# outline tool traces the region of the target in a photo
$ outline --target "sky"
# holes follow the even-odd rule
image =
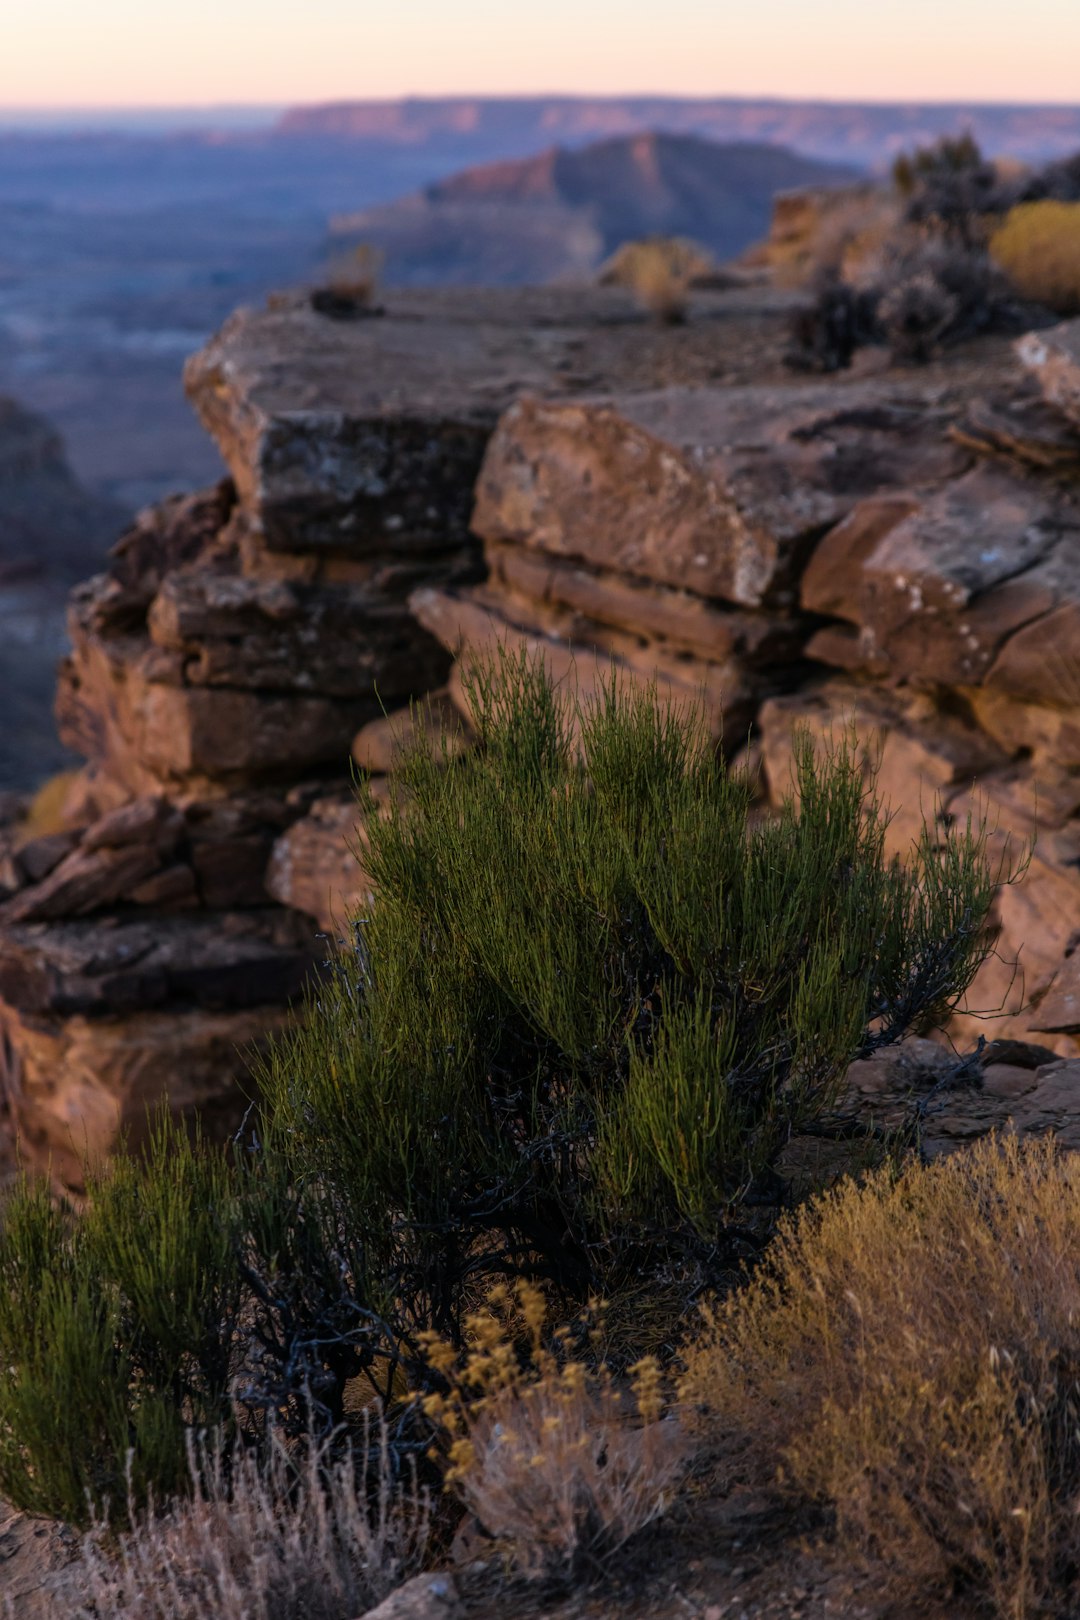
[[[376,0],[0,0],[0,109],[279,104],[404,95],[646,92],[861,100],[1080,101],[1080,0]]]

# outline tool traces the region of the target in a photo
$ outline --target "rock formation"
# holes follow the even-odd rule
[[[894,814],[890,846],[902,856],[927,815],[945,823],[989,808],[993,853],[1039,829],[1027,878],[997,897],[998,945],[953,1033],[1035,1041],[1030,1073],[1080,1054],[1080,432],[1076,419],[1076,330],[1067,326],[1011,348],[997,339],[928,369],[810,384],[784,377],[775,296],[752,290],[699,297],[689,327],[664,331],[635,320],[619,291],[394,297],[385,315],[332,321],[298,297],[236,316],[187,369],[188,393],[228,464],[227,481],[143,514],[114,549],[107,572],[76,591],[57,707],[62,736],[87,759],[55,826],[0,834],[0,1058],[9,1109],[31,1155],[77,1186],[82,1153],[101,1153],[166,1090],[174,1109],[198,1105],[224,1130],[242,1102],[249,1053],[280,1021],[367,884],[356,858],[348,753],[384,788],[419,698],[455,747],[470,746],[462,692],[469,665],[500,641],[538,649],[558,676],[588,688],[602,674],[685,701],[703,698],[714,737],[730,757],[749,745],[770,803],[788,791],[794,725],[823,737],[854,714]],[[1006,1015],[984,1027],[971,1014],[980,1006]]]
[[[961,359],[941,368],[945,386],[913,373],[828,387],[680,389],[517,403],[501,418],[481,471],[474,525],[484,542],[489,579],[464,591],[425,587],[411,598],[415,614],[456,656],[450,691],[461,690],[460,670],[500,640],[540,648],[557,677],[589,681],[598,668],[680,698],[701,694],[717,740],[734,753],[754,723],[770,801],[790,788],[792,729],[803,724],[825,739],[853,717],[876,757],[879,791],[894,809],[890,847],[903,857],[924,821],[988,816],[990,855],[1005,862],[1038,832],[1024,881],[1001,889],[996,906],[997,947],[952,1026],[955,1037],[1032,1035],[1065,1057],[1080,1053],[1080,464],[1080,433],[1074,433],[1077,340],[1074,326],[1023,340],[1009,372],[992,377]],[[973,433],[971,413],[1012,420],[1009,444]],[[972,388],[989,382],[1003,395],[979,405]],[[1053,416],[1054,456],[1046,457],[1047,407]]]
[[[368,243],[384,254],[388,279],[396,285],[467,285],[475,282],[533,286],[554,280],[584,279],[621,245],[648,236],[684,236],[724,259],[743,251],[765,232],[774,195],[785,188],[842,185],[858,178],[857,169],[818,161],[778,145],[744,141],[721,144],[692,135],[644,131],[573,147],[552,146],[532,157],[487,163],[437,181],[408,197],[332,221],[336,240]]]

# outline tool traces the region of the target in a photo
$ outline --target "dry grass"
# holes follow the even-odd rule
[[[385,1433],[374,1432],[368,1450],[370,1497],[358,1479],[354,1461],[332,1462],[316,1451],[297,1464],[279,1446],[262,1467],[251,1458],[236,1458],[230,1484],[221,1454],[193,1460],[194,1495],[135,1520],[127,1531],[112,1537],[102,1526],[85,1537],[79,1557],[62,1573],[53,1602],[57,1620],[351,1620],[355,1620],[421,1567],[431,1532],[427,1493],[394,1486]]]
[[[544,1347],[545,1307],[539,1292],[521,1283],[516,1296],[532,1344],[524,1364],[504,1319],[493,1313],[478,1314],[468,1321],[474,1345],[460,1368],[450,1347],[429,1340],[430,1359],[450,1381],[450,1393],[428,1399],[424,1408],[443,1432],[448,1465],[447,1479],[487,1534],[502,1544],[513,1566],[522,1573],[564,1578],[599,1568],[632,1536],[667,1509],[688,1459],[691,1441],[676,1419],[665,1415],[659,1365],[650,1357],[632,1369],[630,1387],[620,1386],[605,1367],[595,1371]],[[492,1300],[496,1308],[509,1304],[509,1295],[497,1289]],[[565,1347],[566,1331],[554,1337]]]
[[[857,288],[872,285],[880,276],[882,261],[891,249],[900,228],[900,209],[894,196],[884,187],[860,185],[831,191],[795,193],[776,205],[773,230],[764,252],[777,286],[794,289],[815,287],[826,277],[837,277]]]
[[[1045,199],[1018,205],[1011,210],[990,241],[990,252],[1021,296],[1041,304],[1062,315],[1080,314],[1080,203]]]
[[[314,306],[323,313],[342,317],[375,312],[383,265],[383,256],[379,250],[368,244],[360,244],[349,253],[335,258],[328,267],[324,284],[311,295]]]
[[[66,771],[49,778],[35,793],[18,828],[19,843],[24,843],[34,838],[50,835],[67,829],[68,823],[66,812],[69,797],[80,773],[76,771]]]
[[[601,284],[622,286],[630,290],[644,309],[663,324],[680,324],[687,316],[690,290],[695,282],[715,272],[713,261],[693,243],[682,239],[657,236],[626,244],[609,261],[600,274]]]
[[[1077,1613],[1080,1568],[1080,1162],[1046,1142],[1024,1144],[992,1140],[928,1169],[915,1166],[894,1180],[884,1171],[819,1202],[784,1228],[759,1276],[710,1315],[706,1334],[689,1355],[683,1397],[729,1435],[733,1429],[775,1461],[790,1487],[833,1505],[845,1544],[884,1560],[905,1587],[969,1590],[1002,1620]]]

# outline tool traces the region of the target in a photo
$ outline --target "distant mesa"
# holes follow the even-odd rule
[[[646,133],[602,141],[577,150],[554,146],[532,158],[487,164],[466,170],[397,202],[335,219],[330,230],[337,246],[348,240],[368,242],[384,254],[386,281],[399,285],[469,284],[525,285],[589,275],[624,243],[651,235],[689,238],[721,260],[736,256],[767,231],[775,194],[789,189],[849,184],[858,171],[844,165],[823,163],[777,146],[744,142],[721,144],[689,135]]]
[[[988,156],[1010,153],[1027,162],[1045,161],[1080,147],[1080,107],[1020,104],[819,102],[778,99],[565,96],[520,98],[412,98],[396,101],[353,101],[293,108],[275,125],[275,137],[354,141],[374,147],[450,155],[448,166],[488,162],[493,156],[522,157],[553,145],[570,147],[657,130],[725,142],[766,143],[790,147],[821,159],[883,170],[900,149],[927,144],[941,136],[970,130]]]

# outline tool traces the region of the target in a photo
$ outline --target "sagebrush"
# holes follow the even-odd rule
[[[1080,1161],[1048,1141],[1021,1143],[1006,1137],[925,1168],[915,1164],[898,1177],[881,1171],[862,1185],[850,1183],[789,1222],[757,1276],[710,1313],[704,1338],[689,1352],[684,1398],[720,1434],[740,1433],[766,1467],[780,1467],[787,1487],[831,1505],[846,1543],[887,1564],[903,1588],[972,1593],[1002,1620],[1077,1613],[1080,1583]]]
[[[116,1532],[100,1521],[88,1532],[71,1564],[51,1583],[54,1611],[72,1620],[273,1620],[355,1620],[423,1566],[432,1532],[431,1502],[422,1487],[395,1479],[387,1433],[375,1419],[364,1427],[358,1439],[361,1467],[317,1447],[291,1454],[276,1440],[261,1457],[242,1453],[230,1456],[214,1443],[190,1444],[190,1494],[131,1514],[130,1523]]]
[[[1028,208],[1067,207],[1080,192],[1080,160],[1065,160],[1031,173],[1011,173],[986,159],[969,133],[900,155],[893,166],[893,215],[880,193],[853,205],[847,229],[854,240],[860,210],[868,249],[851,265],[831,252],[831,229],[817,249],[821,268],[806,306],[794,314],[788,362],[798,369],[833,370],[848,365],[857,349],[871,343],[887,348],[897,360],[926,362],[947,346],[989,332],[1014,332],[1047,321],[1063,282],[1069,282],[1067,232],[1055,223],[1055,272],[1037,276],[1036,259],[1024,240],[1032,226],[1014,222],[1002,253],[995,248],[1011,210],[1024,217]]]

